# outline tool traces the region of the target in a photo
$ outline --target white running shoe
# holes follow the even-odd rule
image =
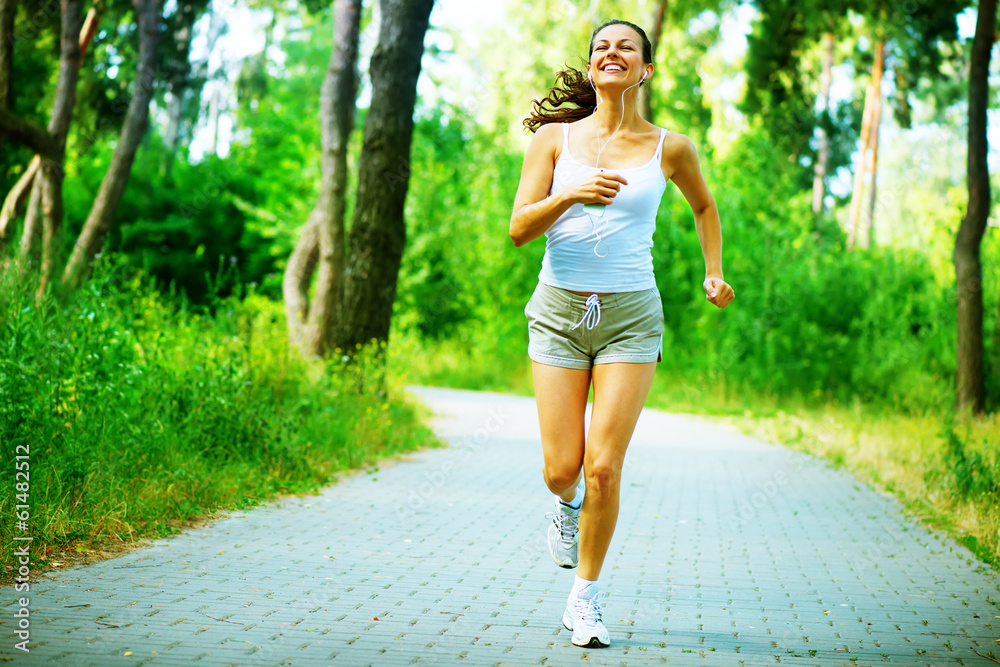
[[[545,515],[553,520],[548,529],[548,546],[550,554],[557,565],[564,568],[575,568],[578,563],[579,533],[579,520],[580,510],[569,507],[561,502],[558,495],[555,499],[555,510]]]
[[[597,589],[596,585],[591,584],[577,596],[570,596],[563,617],[563,625],[572,632],[571,640],[574,645],[587,648],[603,648],[610,646],[610,636],[602,621],[603,608],[602,603],[603,596]]]

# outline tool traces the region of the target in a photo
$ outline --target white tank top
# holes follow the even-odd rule
[[[625,169],[605,169],[610,173],[620,173],[628,182],[607,207],[575,204],[562,214],[545,233],[546,246],[538,281],[548,285],[569,290],[597,292],[618,292],[639,291],[655,287],[651,251],[658,207],[666,186],[661,167],[661,156],[666,130],[661,128],[657,149],[650,161],[643,166]],[[553,181],[549,195],[554,194],[602,170],[579,163],[569,152],[569,125],[563,123],[563,148],[553,172]]]

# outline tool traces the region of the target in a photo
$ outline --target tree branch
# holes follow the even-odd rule
[[[47,157],[54,156],[58,151],[58,144],[45,128],[41,126],[21,118],[5,110],[0,109],[0,134],[9,137],[40,154]]]
[[[31,185],[32,185],[41,162],[40,157],[36,155],[29,164],[24,173],[8,194],[0,211],[0,239],[5,239],[7,229],[11,221],[17,214],[17,210],[22,205]]]

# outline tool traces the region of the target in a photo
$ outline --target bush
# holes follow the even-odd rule
[[[369,464],[383,456],[436,441],[395,386],[384,387],[378,349],[365,350],[350,366],[341,358],[312,363],[288,353],[281,307],[252,293],[216,301],[211,311],[164,298],[145,277],[104,262],[87,285],[61,303],[51,297],[36,305],[31,276],[8,273],[0,278],[0,338],[5,348],[0,358],[0,444],[6,459],[13,462],[18,451],[30,454],[30,533],[40,558],[55,549],[175,532],[177,527],[216,508],[253,504],[277,494],[313,490],[329,482],[336,471]],[[17,498],[13,475],[5,475],[0,507],[9,517],[25,497]],[[3,529],[8,540],[15,527],[9,524]],[[2,562],[9,566],[11,553],[6,551]]]

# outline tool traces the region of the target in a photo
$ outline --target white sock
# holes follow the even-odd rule
[[[564,505],[568,506],[575,510],[577,510],[581,508],[583,500],[583,494],[581,486],[578,485],[575,490],[576,495],[574,496],[573,500],[567,502],[560,498],[560,502]]]
[[[584,579],[579,576],[575,576],[573,586],[570,594],[570,598],[579,597],[584,593],[585,589],[592,584],[594,584],[593,588],[588,593],[582,596],[589,598],[597,591],[597,581],[592,581]]]

